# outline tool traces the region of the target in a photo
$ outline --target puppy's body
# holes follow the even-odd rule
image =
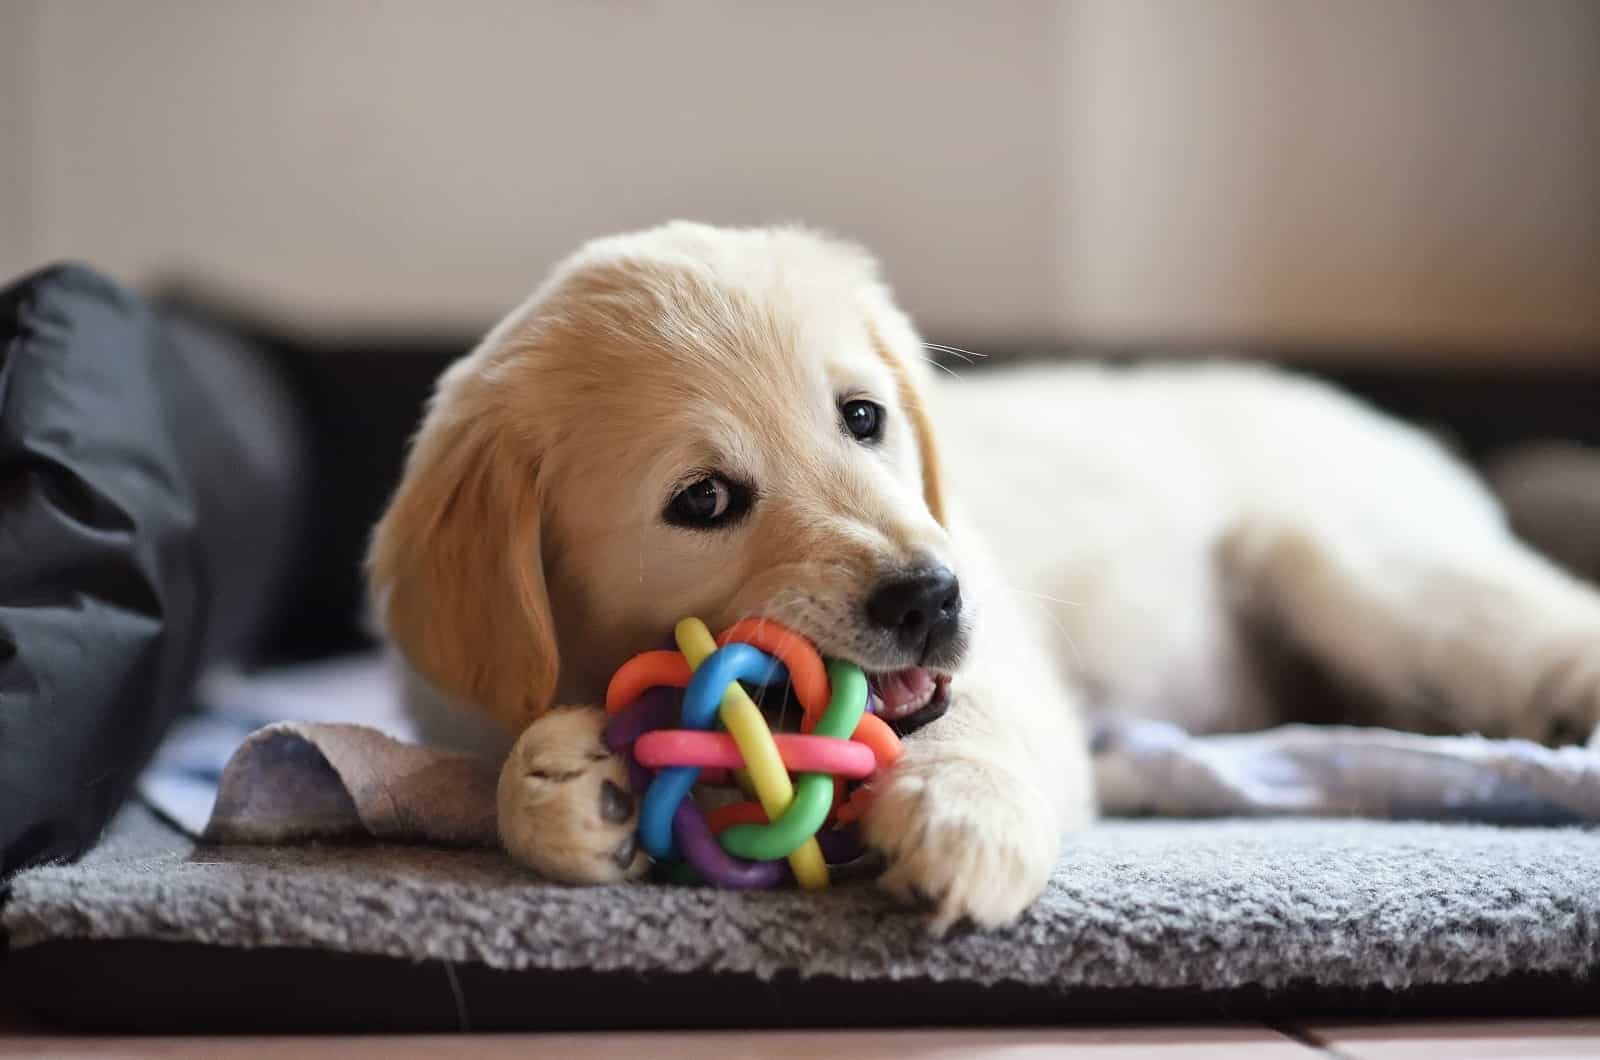
[[[1224,562],[1223,544],[1242,527],[1270,520],[1314,527],[1329,539],[1390,550],[1478,549],[1504,538],[1497,512],[1477,484],[1431,441],[1317,384],[1251,365],[1149,366],[1058,365],[980,374],[938,382],[939,419],[953,492],[977,522],[1024,606],[1040,613],[1054,639],[1054,658],[1096,706],[1178,722],[1194,732],[1247,729],[1274,723],[1286,713],[1238,607],[1244,588]]]
[[[915,735],[865,821],[868,839],[889,857],[884,886],[910,900],[933,900],[939,924],[966,916],[986,925],[1010,920],[1043,888],[1063,837],[1093,814],[1080,713],[1087,706],[1172,718],[1195,730],[1259,727],[1290,713],[1261,647],[1307,659],[1391,725],[1547,737],[1588,732],[1600,710],[1600,601],[1515,543],[1473,478],[1429,440],[1322,387],[1259,369],[1047,367],[934,381],[915,335],[860,252],[795,231],[729,231],[677,225],[587,247],[445,377],[373,548],[374,586],[393,639],[436,697],[481,713],[472,740],[519,737],[501,778],[501,831],[512,854],[555,878],[598,881],[642,872],[621,764],[600,749],[598,704],[609,670],[691,612],[718,626],[752,613],[778,618],[873,672],[891,707],[949,704],[945,717]],[[883,612],[883,595],[932,572],[960,580],[930,625],[922,610]],[[852,437],[862,400],[883,413],[876,437]],[[725,514],[686,523],[703,502]]]
[[[1041,368],[943,383],[938,392],[952,487],[1003,561],[1007,579],[1053,629],[1053,656],[1094,706],[1176,721],[1194,731],[1255,728],[1304,716],[1305,705],[1290,698],[1276,662],[1287,652],[1338,690],[1344,719],[1430,731],[1471,731],[1549,741],[1587,738],[1600,708],[1600,604],[1595,595],[1513,540],[1495,503],[1475,478],[1435,441],[1316,383],[1256,367],[1217,365],[1120,369],[1093,366]]]

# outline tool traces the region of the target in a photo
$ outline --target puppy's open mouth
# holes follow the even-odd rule
[[[877,713],[900,735],[907,735],[941,717],[948,710],[950,677],[918,666],[897,671],[869,674],[870,693]]]

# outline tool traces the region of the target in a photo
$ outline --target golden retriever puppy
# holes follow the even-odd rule
[[[1600,600],[1516,544],[1479,486],[1436,445],[1325,388],[1254,368],[1034,369],[934,383],[919,339],[863,250],[797,229],[728,230],[681,223],[585,246],[442,377],[368,559],[376,609],[412,675],[412,703],[431,739],[506,755],[499,791],[500,832],[510,854],[551,879],[583,883],[637,877],[647,865],[633,838],[637,807],[622,766],[601,744],[603,690],[614,668],[692,614],[719,628],[750,614],[773,617],[868,671],[887,717],[914,734],[864,820],[866,838],[886,856],[885,889],[934,908],[934,923],[1006,924],[1043,890],[1066,835],[1093,817],[1080,703],[1173,719],[1199,731],[1267,725],[1288,715],[1259,643],[1305,656],[1386,724],[1535,736],[1588,732],[1600,710]]]
[[[383,626],[428,690],[496,722],[505,741],[522,734],[506,765],[500,791],[501,832],[510,853],[551,878],[584,883],[639,875],[647,865],[632,838],[637,816],[622,766],[600,744],[602,694],[612,670],[692,614],[718,629],[748,614],[774,617],[870,673],[885,716],[905,727],[945,714],[915,737],[864,821],[867,837],[889,857],[885,886],[909,899],[937,902],[944,923],[962,915],[990,925],[1012,919],[1044,886],[1064,834],[1091,818],[1086,751],[1070,689],[1035,628],[1022,621],[977,543],[947,503],[925,393],[930,372],[921,343],[862,251],[797,230],[730,231],[683,224],[592,244],[557,269],[547,283],[441,379],[396,496],[376,532],[369,564]],[[494,731],[466,742],[458,721],[446,739],[494,749]]]

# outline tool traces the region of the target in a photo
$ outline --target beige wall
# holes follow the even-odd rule
[[[1316,342],[1455,344],[1600,351],[1600,5],[1589,0],[1233,0],[1221,3],[1094,0],[1075,4],[1062,47],[1067,121],[1064,136],[1066,321],[1088,335],[1230,336],[1243,333]]]
[[[29,37],[21,5],[0,0],[0,278],[7,278],[34,263],[36,253],[29,221],[29,198],[22,145],[29,139],[26,124],[31,87],[31,67],[28,62]]]
[[[12,117],[0,106],[12,177],[0,165],[0,240],[22,245],[0,262],[81,255],[136,281],[181,268],[324,324],[479,325],[522,294],[552,260],[586,237],[677,215],[734,223],[800,218],[863,238],[883,255],[904,298],[932,335],[978,343],[1195,341],[1298,342],[1561,350],[1600,350],[1600,5],[1584,0],[1003,0],[989,3],[461,2],[313,0],[0,0],[0,30],[26,52]]]

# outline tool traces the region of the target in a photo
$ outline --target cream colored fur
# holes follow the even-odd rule
[[[1200,731],[1268,725],[1283,714],[1243,631],[1266,631],[1375,704],[1385,723],[1548,738],[1557,728],[1586,733],[1600,711],[1600,600],[1512,541],[1492,503],[1468,473],[1426,438],[1313,383],[1250,367],[1147,368],[1053,367],[935,379],[918,338],[862,250],[794,229],[732,230],[677,224],[584,247],[442,379],[395,499],[375,534],[370,564],[377,609],[424,693],[412,698],[443,740],[510,752],[500,783],[501,834],[510,853],[549,877],[583,883],[642,873],[621,765],[601,747],[598,705],[610,670],[691,613],[719,626],[750,613],[774,616],[869,669],[893,667],[860,632],[863,597],[881,571],[932,556],[960,576],[969,646],[953,677],[949,715],[913,737],[865,821],[868,839],[888,856],[883,886],[905,900],[931,904],[934,924],[1009,922],[1042,890],[1065,836],[1093,817],[1081,712],[1085,704],[1173,719]],[[660,515],[675,485],[693,468],[736,471],[758,487],[751,515],[735,527],[706,531],[669,527]],[[883,445],[866,449],[840,432],[836,408],[842,395],[870,396],[889,410]]]

